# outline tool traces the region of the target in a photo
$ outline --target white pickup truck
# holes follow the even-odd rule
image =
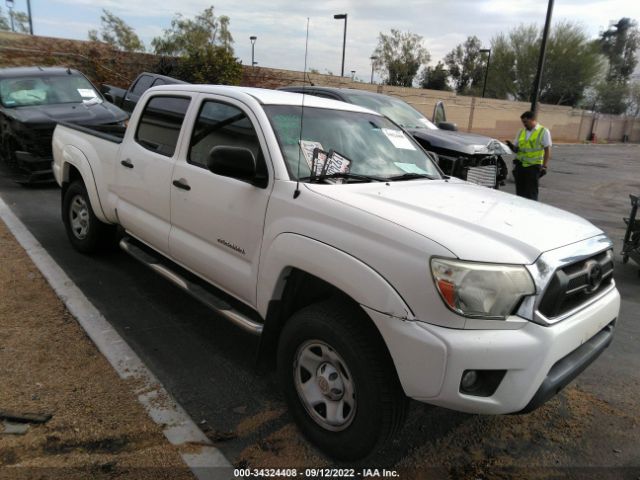
[[[58,125],[53,138],[54,174],[62,190],[62,216],[72,245],[88,254],[119,237],[121,248],[240,327],[261,336],[260,362],[275,363],[288,406],[301,431],[320,448],[337,459],[360,459],[380,447],[402,424],[408,398],[465,412],[488,414],[527,413],[549,399],[587,367],[610,344],[621,301],[613,279],[612,243],[603,232],[584,219],[555,208],[444,176],[429,155],[396,125],[379,114],[351,104],[294,93],[226,86],[178,85],[148,89],[136,107],[126,130],[110,133],[67,124]]]

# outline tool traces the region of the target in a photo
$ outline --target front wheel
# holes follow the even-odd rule
[[[86,188],[82,181],[74,181],[65,191],[62,204],[62,216],[68,238],[75,249],[82,253],[95,253],[108,244],[115,238],[115,227],[100,221],[96,216],[92,208]]]
[[[407,403],[388,352],[375,327],[360,309],[346,301],[332,300],[309,306],[294,314],[284,327],[278,346],[278,372],[288,406],[294,419],[305,436],[325,453],[338,460],[357,460],[365,457],[379,448],[399,429],[403,422]]]

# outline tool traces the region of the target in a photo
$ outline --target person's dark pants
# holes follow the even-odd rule
[[[516,186],[516,194],[519,196],[537,201],[539,192],[539,182],[541,167],[538,165],[532,165],[524,168],[518,161],[515,166],[514,174]]]

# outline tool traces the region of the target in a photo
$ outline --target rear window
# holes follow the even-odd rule
[[[151,98],[147,103],[141,115],[135,137],[137,143],[149,150],[167,156],[173,156],[190,99],[185,97],[157,96]]]
[[[150,88],[154,78],[148,75],[143,75],[145,76],[140,77],[133,87],[132,92],[133,94],[140,95]]]

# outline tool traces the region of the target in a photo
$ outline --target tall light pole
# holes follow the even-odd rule
[[[491,49],[482,49],[481,48],[480,53],[488,53],[488,56],[485,71],[484,86],[483,84],[482,99],[483,97],[484,99],[486,90],[488,75],[490,65]]]
[[[342,59],[341,76],[344,77],[345,54],[346,45],[347,23],[347,19],[348,15],[346,13],[344,14],[338,14],[334,15],[334,19],[339,20],[344,20],[343,46],[342,53]]]
[[[351,81],[354,81],[355,80],[355,76],[356,72],[355,70],[351,70]]]
[[[11,28],[12,32],[15,32],[14,17],[13,11],[14,7],[14,0],[6,0],[6,6],[9,11],[10,20],[11,24]]]
[[[250,36],[250,40],[252,45],[252,60],[251,65],[252,63],[252,69],[258,63],[256,62],[255,61],[255,43],[257,39],[257,36]]]
[[[380,57],[373,55],[370,57],[371,63],[371,78],[370,83],[373,84],[374,70],[375,61]]]
[[[29,0],[27,0],[27,8],[29,23],[29,27],[30,35],[33,35],[33,25],[32,18],[31,5],[31,1]]]
[[[537,71],[533,86],[533,90],[531,98],[531,111],[537,112],[537,107],[539,94],[543,71],[546,49],[547,40],[550,26],[554,3],[554,0],[548,0],[548,5],[540,52]]]

